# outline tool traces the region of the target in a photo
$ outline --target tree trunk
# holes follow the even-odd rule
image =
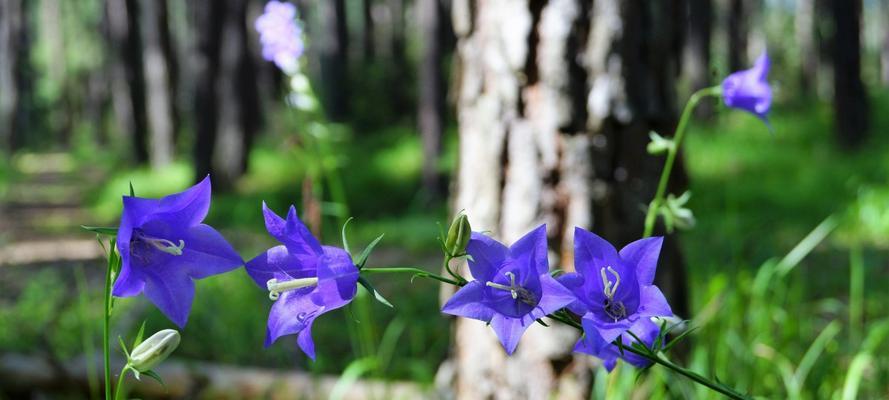
[[[112,49],[109,59],[112,103],[119,131],[131,142],[135,162],[139,164],[148,162],[147,133],[147,119],[145,107],[145,88],[142,51],[142,42],[139,31],[138,3],[134,0],[120,1],[105,1],[105,23],[107,38]]]
[[[883,86],[889,87],[889,27],[885,23],[881,25],[882,32],[882,41],[880,47],[880,79]],[[881,2],[880,11],[884,17],[883,21],[889,20],[889,1],[885,0]]]
[[[9,0],[0,2],[0,149],[10,151],[14,150],[12,145],[15,128],[16,117],[19,113],[19,108],[21,103],[20,88],[21,63],[26,60],[20,60],[21,48],[23,44],[24,25],[26,21],[24,10],[24,3],[20,0]]]
[[[684,74],[690,85],[689,94],[710,86],[710,70],[712,26],[713,15],[712,6],[712,0],[687,0],[687,7],[688,25],[683,64]],[[707,117],[711,115],[713,110],[713,99],[706,99],[695,112],[700,117]]]
[[[800,79],[799,81],[801,93],[806,94],[812,94],[816,88],[818,68],[818,58],[817,54],[815,21],[816,15],[816,4],[815,0],[797,0],[795,19],[795,34],[799,51],[800,73]]]
[[[727,18],[728,60],[730,71],[737,71],[743,69],[748,68],[746,58],[748,35],[748,10],[749,4],[745,4],[745,0],[729,0],[728,14]]]
[[[225,5],[220,1],[215,1],[200,5],[189,3],[191,15],[195,32],[197,50],[195,60],[195,69],[192,75],[195,81],[195,91],[194,106],[196,140],[194,146],[195,181],[199,181],[209,174],[213,172],[213,157],[217,133],[217,104],[218,98],[216,84],[219,67],[220,51],[219,40],[222,31],[223,19],[225,15]]]
[[[539,223],[547,223],[553,267],[573,270],[573,227],[593,229],[620,246],[640,237],[643,216],[638,207],[650,201],[663,160],[645,154],[648,131],[671,132],[675,124],[674,88],[680,50],[682,9],[677,3],[610,0],[591,2],[576,0],[476,2],[461,0],[453,2],[453,16],[460,62],[457,109],[460,137],[460,154],[454,210],[465,210],[476,231],[489,231],[498,239],[510,244]],[[488,326],[476,320],[456,319],[456,395],[461,398],[578,398],[588,396],[591,357],[570,354],[578,332],[556,323],[528,328],[514,356],[507,358]],[[685,288],[681,264],[667,256],[660,262],[659,279],[679,314],[683,308],[675,291]],[[670,242],[664,252],[675,253],[675,243]]]
[[[339,122],[344,121],[348,114],[349,89],[347,72],[348,68],[348,34],[346,20],[344,0],[327,0],[316,3],[322,26],[322,32],[318,40],[318,46],[321,66],[322,92],[322,97],[328,117],[333,121]]]
[[[362,30],[363,28],[362,37],[362,48],[365,62],[372,63],[375,57],[375,26],[372,11],[373,7],[372,0],[362,0],[362,17],[363,21]]]
[[[430,200],[439,198],[442,190],[438,165],[440,156],[444,114],[444,85],[442,73],[442,41],[441,6],[438,0],[418,0],[418,7],[420,40],[423,45],[422,56],[419,67],[419,86],[418,119],[423,145],[423,190]]]
[[[150,163],[153,168],[161,168],[172,162],[174,155],[174,113],[171,75],[169,69],[170,62],[166,57],[170,54],[165,51],[164,39],[169,39],[167,19],[167,4],[165,0],[142,2],[142,34],[144,38],[143,56],[144,60],[150,150]]]
[[[832,0],[832,8],[834,21],[833,54],[834,80],[834,114],[836,138],[842,146],[849,148],[861,145],[866,138],[868,126],[868,101],[864,86],[861,80],[861,42],[860,38],[861,22],[861,0]]]

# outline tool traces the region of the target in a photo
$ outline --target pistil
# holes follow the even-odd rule
[[[310,278],[304,278],[281,281],[273,278],[267,281],[267,288],[269,292],[269,296],[270,300],[276,300],[280,297],[280,293],[306,287],[318,285],[318,277],[312,277]]]
[[[517,285],[515,281],[515,274],[511,272],[507,272],[503,275],[508,276],[510,284],[509,286],[490,281],[486,282],[486,286],[496,289],[510,292],[513,299],[519,300],[529,305],[534,306],[537,304],[536,297],[533,293],[522,287]]]
[[[621,319],[626,318],[627,314],[625,305],[620,301],[615,301],[614,298],[618,287],[620,283],[620,275],[609,265],[608,267],[600,269],[600,272],[603,285],[603,289],[606,299],[604,303],[604,312],[616,322]],[[606,269],[616,279],[613,283],[609,280],[606,274]]]

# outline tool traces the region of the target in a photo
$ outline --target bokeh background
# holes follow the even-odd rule
[[[298,0],[306,48],[302,63],[318,106],[309,111],[295,107],[287,78],[261,55],[254,22],[264,8],[264,0],[173,1],[161,0],[1,0],[0,5],[0,399],[99,398],[103,249],[80,225],[115,226],[130,182],[139,196],[156,197],[178,191],[211,173],[215,198],[207,221],[221,230],[247,260],[272,245],[261,220],[262,200],[281,213],[292,203],[324,243],[338,244],[345,219],[353,247],[361,248],[383,232],[386,236],[371,258],[371,266],[414,265],[434,271],[440,267],[439,226],[465,206],[457,194],[476,190],[458,171],[505,176],[521,173],[522,125],[556,133],[560,157],[568,157],[579,142],[579,166],[579,184],[565,177],[573,169],[547,168],[545,143],[528,147],[540,157],[541,185],[563,188],[587,210],[579,222],[622,245],[641,233],[642,208],[653,193],[661,158],[644,153],[649,130],[670,136],[682,106],[694,90],[718,84],[729,72],[747,68],[765,48],[772,60],[770,78],[775,94],[769,127],[753,116],[708,101],[695,114],[671,189],[676,195],[690,189],[695,226],[672,233],[660,276],[674,308],[699,329],[672,356],[699,372],[769,398],[889,398],[889,122],[889,0],[679,0],[666,2],[555,0]],[[313,328],[320,357],[312,363],[287,339],[263,350],[269,297],[239,270],[201,281],[181,346],[160,371],[168,386],[131,381],[136,395],[148,398],[445,398],[477,395],[532,397],[514,382],[544,369],[504,369],[484,378],[491,384],[466,390],[454,321],[439,314],[439,286],[407,276],[378,277],[374,283],[397,307],[385,308],[362,291],[351,307],[323,316]],[[545,369],[558,383],[550,387],[561,398],[709,398],[715,395],[656,368],[641,374],[625,366],[608,376],[592,359],[555,355]],[[173,326],[141,296],[116,303],[113,336],[132,337],[144,319],[150,332]],[[577,220],[560,200],[505,192],[502,204],[529,203],[534,218],[557,230]],[[481,164],[472,144],[498,143],[509,150]],[[559,257],[571,238],[550,232],[554,258],[570,269],[570,257]],[[512,240],[509,211],[485,228]]]

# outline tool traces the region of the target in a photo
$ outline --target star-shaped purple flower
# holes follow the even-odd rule
[[[658,257],[662,243],[662,237],[642,239],[629,244],[618,253],[612,245],[595,234],[578,227],[575,231],[575,267],[577,272],[562,275],[557,279],[576,296],[576,300],[567,307],[581,317],[585,335],[576,345],[575,350],[602,358],[609,372],[613,367],[619,355],[618,348],[612,342],[619,337],[628,345],[637,341],[626,331],[631,331],[650,346],[660,328],[651,321],[651,317],[672,316],[672,311],[660,289],[653,285]],[[625,351],[624,359],[637,366],[647,365],[647,361]]]
[[[181,328],[186,324],[194,296],[194,280],[230,271],[243,265],[243,261],[237,253],[216,230],[202,223],[209,209],[211,196],[211,184],[208,176],[198,184],[182,192],[159,199],[151,199],[128,196],[123,196],[123,211],[117,239],[117,247],[122,259],[122,268],[114,284],[112,294],[117,297],[128,297],[144,293],[166,316]]]
[[[747,111],[767,122],[767,117],[772,101],[772,91],[767,79],[770,63],[767,53],[764,51],[756,61],[753,68],[732,73],[722,82],[722,95],[726,106]]]
[[[265,60],[272,61],[285,72],[291,72],[295,68],[297,60],[302,54],[304,50],[304,45],[301,37],[302,31],[297,22],[297,8],[291,3],[272,0],[266,4],[263,14],[255,21],[255,26],[260,35],[260,40],[262,47],[262,55]]]
[[[311,358],[315,360],[315,348],[311,333],[312,324],[320,315],[348,304],[356,296],[359,271],[346,251],[337,247],[321,246],[308,229],[298,218],[294,206],[290,207],[286,221],[280,217],[263,204],[263,210],[267,232],[282,244],[272,248],[246,263],[247,272],[260,287],[269,290],[271,299],[276,300],[269,313],[265,347],[269,346],[282,336],[296,334],[299,347]]]
[[[525,330],[537,320],[566,306],[574,300],[573,294],[549,275],[545,224],[520,239],[508,248],[502,244],[480,233],[473,232],[465,251],[470,255],[469,268],[474,279],[459,290],[442,308],[443,313],[489,322],[508,354],[512,354]]]

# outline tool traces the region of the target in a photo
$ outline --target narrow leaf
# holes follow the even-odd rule
[[[371,252],[382,239],[384,236],[384,234],[381,234],[365,248],[356,260],[355,264],[359,269],[364,267]]]
[[[395,307],[381,294],[363,277],[359,277],[358,282],[367,290],[372,294],[376,300],[385,305],[391,308]]]
[[[118,232],[118,228],[108,227],[101,227],[89,226],[81,225],[81,228],[85,230],[99,234],[106,235],[115,236]]]
[[[121,336],[118,336],[118,338],[119,344],[121,348],[127,359],[129,359],[129,352]]]
[[[143,372],[145,375],[150,377],[159,383],[165,388],[166,388],[166,386],[164,382],[160,376],[154,371],[153,370],[150,370]]]
[[[137,346],[142,343],[143,338],[146,324],[147,320],[143,320],[140,329],[137,334],[133,344],[133,349]]]
[[[691,327],[679,335],[668,343],[663,347],[662,351],[666,352],[683,339],[687,336],[699,328],[697,327]]]
[[[131,197],[134,197],[135,195],[134,188],[132,183],[130,180],[129,185],[129,192]]]
[[[348,224],[354,219],[353,217],[349,217],[345,222],[342,227],[341,235],[342,237],[343,249],[348,253],[351,255],[351,251],[348,243],[346,231]]]

